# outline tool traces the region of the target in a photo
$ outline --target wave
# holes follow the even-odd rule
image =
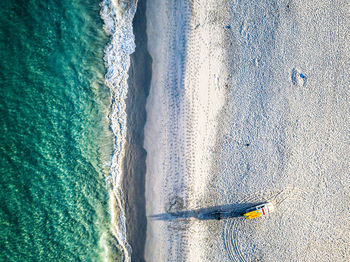
[[[113,194],[110,194],[112,228],[113,232],[124,252],[124,261],[130,261],[132,249],[127,240],[126,230],[125,205],[124,193],[121,184],[123,178],[122,167],[124,156],[127,128],[126,106],[125,101],[128,91],[128,70],[130,66],[130,55],[135,51],[135,44],[132,25],[132,21],[136,11],[137,4],[137,0],[105,0],[100,4],[101,8],[100,15],[104,22],[104,29],[111,37],[104,51],[104,58],[107,71],[105,78],[106,83],[111,91],[111,110],[109,116],[112,131],[114,135],[114,149],[111,163],[110,172],[112,182]]]

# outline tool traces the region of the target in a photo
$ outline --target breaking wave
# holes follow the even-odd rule
[[[130,261],[132,249],[127,240],[126,230],[125,205],[124,193],[121,185],[123,177],[122,168],[123,163],[127,129],[126,120],[127,121],[125,100],[128,92],[128,71],[130,64],[130,55],[135,51],[135,45],[132,25],[132,21],[136,11],[137,4],[137,0],[104,0],[101,4],[101,17],[104,22],[104,29],[111,36],[110,40],[105,49],[104,59],[107,70],[105,77],[106,83],[109,87],[111,91],[111,108],[109,116],[111,123],[111,128],[114,135],[114,148],[110,170],[113,192],[110,193],[110,201],[112,229],[114,234],[123,250],[125,257],[125,261]]]

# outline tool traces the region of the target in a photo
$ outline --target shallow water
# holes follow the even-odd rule
[[[110,104],[110,93],[104,82],[105,69],[103,59],[103,50],[108,40],[102,26],[99,2],[93,1],[35,1],[3,0],[0,4],[0,87],[0,159],[1,163],[0,192],[0,261],[7,261],[85,261],[118,260],[121,256],[110,228],[110,218],[108,212],[108,184],[107,180],[112,149],[112,137],[107,116]]]

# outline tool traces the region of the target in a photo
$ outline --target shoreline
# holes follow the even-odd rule
[[[144,261],[144,250],[146,234],[145,190],[146,156],[146,152],[143,147],[144,133],[144,127],[146,120],[146,113],[145,106],[148,95],[151,78],[151,68],[152,60],[147,49],[146,20],[145,14],[146,0],[139,0],[133,22],[133,31],[135,38],[135,52],[130,55],[130,65],[128,73],[128,95],[126,99],[127,129],[125,149],[125,156],[123,162],[123,176],[122,187],[126,197],[125,202],[126,229],[127,239],[132,248],[131,261]]]

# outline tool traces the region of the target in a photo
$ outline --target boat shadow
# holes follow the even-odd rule
[[[150,219],[155,220],[169,221],[173,220],[194,218],[201,220],[218,220],[225,219],[242,217],[245,210],[249,208],[263,203],[263,202],[254,202],[250,203],[245,203],[231,204],[202,208],[192,210],[188,210],[176,211],[152,215],[148,216]]]

